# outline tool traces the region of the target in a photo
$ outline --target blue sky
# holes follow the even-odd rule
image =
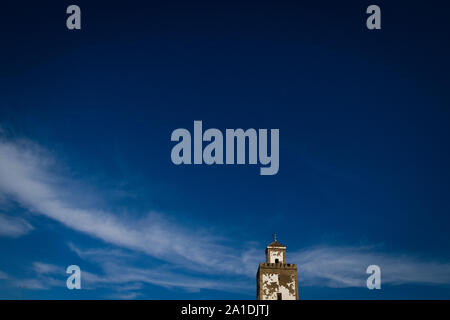
[[[407,299],[450,298],[449,134],[450,130],[448,76],[450,69],[446,7],[399,1],[394,4],[380,2],[383,29],[375,32],[365,29],[365,9],[370,2],[296,4],[263,2],[242,4],[226,2],[189,4],[129,1],[125,4],[79,1],[82,12],[82,31],[68,31],[65,27],[65,8],[72,2],[48,5],[45,1],[25,6],[10,4],[1,13],[2,40],[0,86],[0,298],[85,299],[255,299],[257,263],[264,261],[264,250],[274,232],[288,248],[288,262],[299,264],[300,299]],[[280,132],[280,170],[276,176],[260,176],[258,166],[175,166],[170,159],[172,131],[178,128],[193,130],[193,120],[202,120],[204,128],[278,128]],[[65,268],[74,263],[82,269],[82,291],[65,289]],[[372,263],[382,267],[382,290],[367,290],[365,269]]]

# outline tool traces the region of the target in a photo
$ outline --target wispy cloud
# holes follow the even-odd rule
[[[69,243],[70,248],[83,259],[94,262],[102,267],[102,274],[96,274],[83,270],[83,280],[86,284],[85,288],[103,286],[113,286],[118,290],[131,283],[143,283],[168,287],[182,288],[186,290],[215,289],[227,291],[250,291],[254,283],[242,282],[240,277],[255,276],[254,266],[258,262],[253,248],[220,244],[221,240],[217,236],[199,228],[193,230],[177,223],[168,217],[158,213],[149,213],[143,218],[123,216],[96,208],[79,208],[79,201],[71,201],[66,195],[77,192],[75,199],[83,198],[78,191],[67,188],[72,185],[69,178],[56,174],[58,165],[54,158],[47,152],[38,146],[28,141],[0,141],[0,192],[16,201],[35,214],[39,214],[57,221],[70,228],[102,240],[120,248],[106,249],[81,249]],[[49,286],[43,279],[60,273],[62,268],[42,262],[34,262],[33,269],[41,278],[35,281],[17,280],[15,284],[32,289],[45,289]],[[162,268],[138,268],[132,265],[132,261],[137,252],[166,262]],[[189,269],[194,274],[186,274]],[[227,275],[234,278],[224,279]]]
[[[68,245],[81,259],[95,263],[102,271],[93,274],[87,270],[81,270],[85,288],[106,287],[112,288],[118,297],[137,297],[140,293],[140,285],[147,284],[187,290],[212,289],[245,292],[252,292],[255,284],[253,280],[258,263],[263,259],[263,249],[254,244],[246,245],[241,242],[228,242],[201,228],[189,228],[161,213],[151,213],[143,217],[125,216],[99,208],[79,206],[84,193],[72,188],[71,178],[57,173],[58,163],[48,152],[28,141],[5,140],[0,138],[0,194],[19,203],[33,213],[50,218],[70,228],[105,242],[109,248],[81,248],[73,244]],[[363,287],[367,278],[365,271],[368,265],[375,264],[381,266],[383,284],[406,284],[450,285],[450,263],[446,261],[431,261],[411,255],[397,255],[381,252],[379,248],[359,247],[322,246],[289,253],[289,260],[299,265],[300,285],[336,287]],[[3,279],[9,279],[19,286],[34,289],[45,289],[54,285],[64,285],[64,268],[42,262],[35,262],[32,267],[38,278],[19,280],[4,274]],[[30,231],[33,227],[23,219],[0,215],[0,235],[18,236]],[[159,267],[137,266],[132,261],[140,254],[163,262]],[[78,201],[72,200],[69,194],[73,194]]]
[[[64,268],[55,265],[39,262],[34,262],[33,265],[33,269],[36,273],[40,275],[45,274],[64,274],[65,271]]]
[[[130,254],[114,250],[97,248],[95,249],[81,249],[72,244],[69,244],[70,248],[80,256],[89,261],[94,261],[102,270],[102,274],[95,274],[83,272],[83,278],[86,282],[88,287],[107,286],[121,285],[113,288],[121,291],[131,289],[136,290],[135,286],[142,283],[157,285],[170,288],[172,287],[181,288],[187,290],[212,289],[235,292],[251,292],[254,283],[242,282],[242,278],[229,278],[216,275],[212,276],[195,274],[184,274],[176,267],[169,265],[161,265],[157,267],[136,267],[132,265],[133,260]],[[122,259],[125,255],[129,259]],[[129,288],[131,284],[134,288]]]
[[[113,213],[96,208],[80,208],[77,202],[71,202],[66,195],[74,192],[66,188],[71,184],[68,178],[56,175],[54,169],[57,165],[52,157],[44,150],[29,141],[10,141],[0,140],[0,191],[8,195],[32,212],[43,215],[59,222],[70,228],[118,246],[142,252],[154,257],[170,262],[180,264],[186,263],[187,267],[198,271],[219,273],[242,274],[255,273],[242,264],[242,254],[232,247],[219,244],[217,237],[199,228],[193,230],[169,221],[166,215],[150,213],[143,218],[131,217],[120,217]]]
[[[134,292],[129,292],[125,293],[117,293],[110,296],[111,299],[124,300],[132,300],[136,298],[140,295],[140,293]]]
[[[47,290],[50,288],[39,279],[21,279],[23,280],[18,280],[14,281],[15,286],[23,289],[38,290]]]
[[[398,255],[380,252],[379,248],[363,246],[346,247],[334,246],[321,246],[297,252],[290,254],[290,258],[298,264],[300,268],[299,273],[302,285],[332,287],[365,287],[367,278],[366,269],[368,266],[374,264],[380,266],[382,277],[382,283],[391,285],[410,284],[443,285],[450,285],[450,262],[446,261],[431,261],[419,257],[408,255]]]
[[[34,228],[27,221],[21,218],[13,217],[8,216],[0,213],[0,236],[4,236],[16,238],[21,236],[30,232]]]
[[[367,279],[366,268],[372,264],[380,265],[382,272],[382,285],[416,284],[450,286],[450,262],[426,261],[418,257],[389,254],[378,251],[379,248],[363,246],[346,247],[334,246],[321,246],[289,253],[288,260],[297,263],[299,268],[299,287],[309,286],[338,288],[351,287],[365,288]],[[151,267],[134,267],[129,259],[121,259],[122,256],[132,258],[132,254],[116,250],[96,248],[82,249],[73,244],[69,244],[70,248],[86,261],[94,261],[103,272],[94,273],[82,270],[82,289],[110,288],[113,293],[108,296],[114,299],[133,299],[143,295],[142,289],[145,284],[156,285],[168,288],[176,288],[194,292],[203,289],[209,289],[252,294],[255,289],[250,277],[236,278],[230,278],[217,276],[205,277],[198,275],[183,274],[169,266]],[[40,262],[34,262],[33,268],[39,277],[35,282],[30,279],[15,281],[16,285],[33,289],[47,289],[51,286],[62,284],[54,279],[62,276],[61,267]],[[256,268],[257,263],[251,265]]]
[[[61,279],[62,273],[58,272],[60,268],[56,266],[48,264],[38,262],[33,264],[32,270],[36,273],[31,277],[19,277],[0,271],[0,279],[9,285],[16,288],[32,290],[48,290],[54,287],[61,287],[64,283],[62,277]]]
[[[91,290],[101,288],[109,288],[113,293],[109,298],[119,299],[136,297],[142,294],[143,285],[147,284],[161,286],[167,288],[176,288],[191,292],[199,291],[201,289],[208,289],[253,294],[253,284],[246,281],[238,281],[238,279],[226,279],[216,276],[211,278],[207,278],[197,275],[186,275],[171,269],[165,266],[155,268],[143,267],[134,267],[127,261],[110,261],[100,258],[101,263],[96,265],[102,270],[101,273],[92,273],[83,268],[81,272],[81,282],[83,290]],[[33,262],[33,269],[36,273],[37,279],[14,280],[13,283],[17,286],[25,287],[36,290],[40,289],[45,290],[53,286],[60,286],[64,285],[63,281],[67,275],[61,272],[60,266],[39,262]],[[96,249],[99,255],[103,255],[101,249]],[[79,252],[84,250],[77,249]]]
[[[28,278],[20,279],[10,275],[4,272],[0,271],[0,280],[3,280],[11,284],[15,287],[26,289],[37,290],[45,290],[49,288],[48,284],[50,283],[54,283],[51,277],[50,276],[49,281],[42,281],[42,280],[39,276],[35,278]]]

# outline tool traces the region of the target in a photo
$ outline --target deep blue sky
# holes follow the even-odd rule
[[[2,150],[0,165],[0,222],[17,227],[0,235],[0,298],[43,298],[254,299],[256,293],[254,274],[274,231],[288,248],[288,260],[299,265],[301,299],[358,298],[450,298],[450,169],[449,139],[450,134],[449,45],[448,6],[442,2],[376,1],[382,11],[382,30],[370,31],[365,28],[365,10],[373,1],[257,1],[253,2],[95,1],[41,1],[30,4],[6,4],[0,11],[0,122]],[[259,176],[259,166],[174,166],[170,159],[172,130],[182,127],[193,131],[193,120],[202,120],[204,128],[280,128],[280,170],[276,176]],[[86,210],[90,218],[100,211],[118,221],[137,225],[150,214],[150,227],[156,218],[169,253],[160,253],[157,242],[148,241],[148,252],[138,232],[138,240],[112,241],[73,222],[70,217],[55,218],[62,210],[49,214],[49,199],[74,210]],[[119,278],[113,266],[128,273],[162,269],[168,273],[155,278],[194,282],[188,288],[159,283],[153,279],[98,280],[102,277]],[[84,291],[76,292],[65,289],[65,267],[74,263],[91,274]],[[365,289],[365,268],[371,263],[382,266],[382,290],[376,292]],[[82,30],[69,32],[65,26],[67,5],[78,4],[82,12]],[[177,244],[189,242],[194,253],[198,242],[200,255],[214,252],[214,257],[205,256],[207,263],[179,255]],[[45,186],[53,191],[44,198],[37,190]],[[229,269],[220,270],[230,257]],[[225,291],[220,284],[233,283]],[[31,189],[31,180],[40,183]],[[21,163],[15,172],[11,165]]]

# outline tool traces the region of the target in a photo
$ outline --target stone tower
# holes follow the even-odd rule
[[[296,264],[286,263],[286,246],[283,245],[277,242],[275,235],[274,236],[274,241],[267,246],[265,251],[266,255],[266,263],[260,263],[257,272],[257,300],[298,300],[298,289],[297,268]]]

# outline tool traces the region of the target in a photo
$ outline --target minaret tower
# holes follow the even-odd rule
[[[297,268],[296,264],[286,263],[286,247],[277,241],[275,233],[273,236],[273,242],[268,245],[265,250],[266,256],[266,263],[260,263],[257,272],[257,300],[298,300],[298,289]]]

